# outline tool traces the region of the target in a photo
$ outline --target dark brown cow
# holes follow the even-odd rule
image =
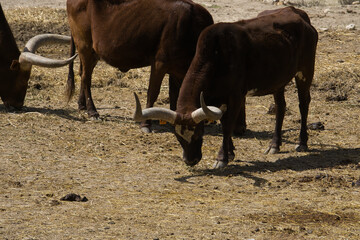
[[[189,0],[67,0],[67,11],[72,35],[82,63],[80,71],[81,79],[80,95],[78,101],[79,109],[87,109],[89,117],[99,117],[93,102],[90,89],[92,72],[99,59],[101,59],[122,71],[151,65],[151,71],[147,99],[147,107],[152,107],[158,96],[163,77],[167,72],[170,76],[170,96],[171,108],[175,110],[179,88],[194,55],[198,37],[203,29],[214,22],[207,10]],[[70,64],[68,83],[68,100],[72,96],[74,88],[74,73]],[[143,131],[150,131],[150,122],[142,123]]]
[[[50,34],[39,35],[29,40],[25,48],[23,53],[20,53],[15,40],[0,4],[0,96],[6,108],[8,109],[13,107],[19,109],[23,106],[29,79],[31,71],[32,65],[37,65],[45,67],[58,67],[66,65],[73,60],[75,56],[67,60],[54,60],[35,55],[34,53],[41,45],[58,42],[61,43],[70,43],[71,38],[66,36]]]
[[[313,78],[316,47],[318,38],[317,32],[304,11],[291,7],[278,10],[268,11],[253,19],[240,21],[235,23],[220,23],[207,27],[200,35],[195,56],[182,84],[179,95],[176,112],[169,110],[157,108],[152,108],[141,111],[141,107],[137,99],[137,109],[134,118],[137,121],[145,119],[163,119],[175,124],[175,134],[183,149],[185,162],[189,165],[196,165],[202,157],[201,148],[204,129],[203,119],[221,119],[223,134],[223,142],[214,167],[218,168],[225,167],[234,156],[234,148],[231,135],[235,127],[238,116],[244,114],[245,108],[244,104],[246,95],[262,96],[273,93],[276,106],[276,123],[274,135],[266,153],[278,153],[281,143],[281,131],[285,110],[284,87],[295,77],[298,92],[301,120],[300,141],[296,151],[304,151],[308,149],[307,144],[308,137],[306,124],[310,99],[310,86]],[[208,103],[219,106],[223,103],[227,108],[206,107],[204,97]]]

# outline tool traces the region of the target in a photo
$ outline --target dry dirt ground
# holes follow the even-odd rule
[[[225,170],[212,170],[211,167],[221,142],[220,125],[207,126],[203,149],[203,160],[194,168],[187,167],[181,160],[182,150],[171,131],[171,126],[156,124],[154,133],[143,135],[132,119],[134,105],[133,92],[138,92],[144,107],[149,71],[148,67],[123,73],[100,62],[95,70],[93,84],[93,97],[102,119],[98,121],[90,121],[84,113],[77,111],[76,98],[66,105],[63,95],[67,73],[67,67],[51,70],[34,67],[23,112],[7,112],[0,102],[0,239],[281,239],[360,239],[360,45],[359,30],[346,30],[345,26],[353,22],[360,28],[360,5],[339,6],[307,5],[302,8],[308,12],[319,33],[316,69],[309,115],[309,123],[322,122],[325,130],[309,130],[309,152],[299,153],[294,151],[299,132],[299,115],[296,88],[290,83],[286,92],[288,111],[284,121],[283,132],[284,143],[278,155],[263,155],[270,140],[274,127],[274,116],[266,113],[273,97],[247,98],[247,119],[248,129],[245,135],[234,139],[236,157]],[[40,6],[52,1],[24,1],[2,0],[6,15],[21,49],[31,36],[46,32],[69,34],[63,1],[53,1],[58,8],[28,7],[30,3]],[[231,21],[246,17],[252,17],[262,10],[277,7],[268,3],[256,2],[215,0],[200,2],[209,9],[216,21]],[[69,48],[58,46],[54,48],[42,48],[40,54],[59,58],[68,56]],[[165,79],[157,105],[168,107],[168,83]],[[60,199],[70,193],[75,193],[87,198],[87,202],[68,202]]]

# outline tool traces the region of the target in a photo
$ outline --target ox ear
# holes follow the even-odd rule
[[[13,60],[11,66],[10,65],[10,70],[14,71],[18,71],[20,68],[20,62],[17,60]]]

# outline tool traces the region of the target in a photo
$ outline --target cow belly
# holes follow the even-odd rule
[[[106,52],[98,51],[98,54],[101,60],[105,61],[108,64],[114,67],[119,69],[120,71],[125,72],[129,70],[134,68],[138,68],[148,66],[151,64],[151,57],[150,57],[143,53],[137,53],[137,51],[125,50],[119,49],[113,52],[118,52],[115,54],[110,54]]]
[[[251,84],[249,85],[248,86],[247,96],[262,96],[275,93],[279,90],[284,88],[291,80],[294,76],[296,74],[290,74],[286,75],[270,78],[268,77],[264,77],[252,79],[250,79]]]

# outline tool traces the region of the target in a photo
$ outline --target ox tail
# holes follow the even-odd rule
[[[65,93],[67,102],[69,102],[74,94],[75,87],[74,72],[73,68],[74,64],[73,60],[69,65],[69,70],[67,82]],[[71,36],[71,43],[70,52],[70,56],[72,56],[75,54],[76,50],[75,44],[74,41],[73,36]]]

